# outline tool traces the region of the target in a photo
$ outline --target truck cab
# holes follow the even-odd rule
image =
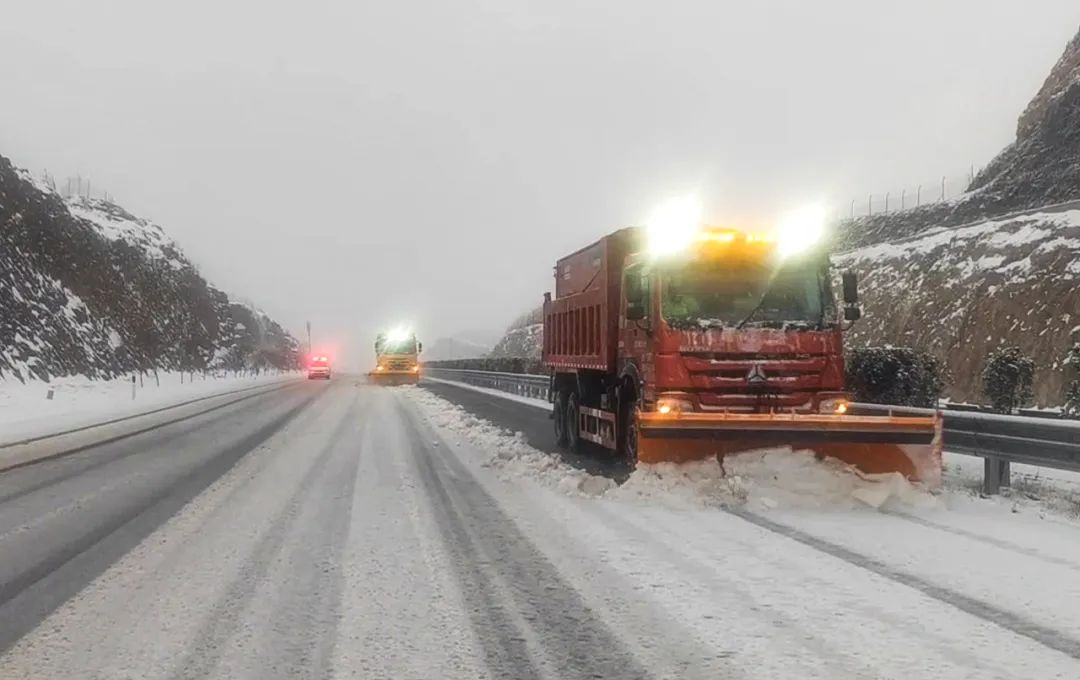
[[[629,255],[623,265],[623,292],[619,329],[619,362],[632,366],[642,379],[642,403],[649,408],[661,406],[678,410],[768,413],[779,410],[809,413],[834,412],[845,400],[842,325],[832,287],[829,259],[821,247],[789,255],[768,239],[731,230],[705,230],[700,243],[674,256],[656,259],[640,252]]]

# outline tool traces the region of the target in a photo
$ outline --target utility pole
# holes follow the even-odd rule
[[[307,336],[307,353],[310,355],[312,351],[311,332],[311,322],[307,320],[306,324]]]

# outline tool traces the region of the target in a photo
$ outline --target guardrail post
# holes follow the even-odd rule
[[[985,494],[992,495],[998,494],[1002,486],[1011,486],[1010,479],[1010,462],[996,457],[988,456],[984,458],[984,486],[983,490]]]

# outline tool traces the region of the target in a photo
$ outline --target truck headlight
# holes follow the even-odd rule
[[[384,371],[385,369],[383,365],[377,365],[376,370],[378,372]]]
[[[701,227],[702,208],[700,202],[693,196],[669,199],[656,208],[646,224],[647,249],[654,257],[675,254],[690,246]]]
[[[696,410],[693,402],[686,398],[675,396],[660,396],[657,401],[657,405],[656,409],[658,413],[665,415],[673,413],[692,412]]]
[[[808,206],[785,216],[778,226],[776,235],[780,254],[784,258],[800,254],[816,245],[824,236],[826,221],[826,211],[820,206]]]
[[[841,415],[847,413],[849,406],[849,402],[847,398],[840,397],[823,399],[819,404],[819,412],[825,414],[836,414]]]

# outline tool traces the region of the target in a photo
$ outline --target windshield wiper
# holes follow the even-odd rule
[[[763,307],[768,296],[772,289],[772,285],[770,285],[763,293],[761,297],[754,307],[745,318],[742,319],[735,327],[736,330],[742,329],[746,324],[752,320]]]

